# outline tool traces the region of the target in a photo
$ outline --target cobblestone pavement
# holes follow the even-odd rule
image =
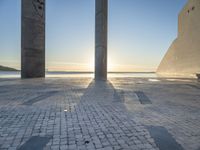
[[[159,126],[166,130],[178,146],[177,149],[194,150],[199,150],[200,146],[200,86],[198,82],[191,79],[175,80],[171,79],[127,78],[111,78],[106,82],[96,82],[89,78],[49,78],[45,79],[32,79],[28,80],[12,79],[0,79],[0,150],[12,150],[17,149],[22,150],[32,148],[37,145],[37,150],[64,150],[68,149],[75,150],[92,150],[96,149],[103,150],[121,150],[125,149],[130,150],[156,150],[163,149],[161,142],[152,135],[150,128],[157,129]],[[162,137],[157,138],[162,140]]]

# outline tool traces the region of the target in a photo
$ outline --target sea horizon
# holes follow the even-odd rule
[[[56,77],[94,77],[94,72],[92,71],[46,71],[46,76],[47,78]],[[157,77],[156,73],[154,72],[130,72],[114,71],[109,71],[108,73],[108,77]],[[21,74],[21,71],[0,71],[0,78],[20,78]]]

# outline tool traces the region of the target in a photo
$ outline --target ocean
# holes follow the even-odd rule
[[[94,77],[94,73],[90,72],[46,72],[46,77],[49,78],[53,78],[58,77],[56,78],[73,77],[89,77],[93,78]],[[144,77],[149,77],[154,78],[152,77],[157,77],[156,73],[149,73],[133,72],[110,72],[112,73],[108,73],[108,77],[110,78],[115,77],[141,77],[146,78]],[[0,78],[20,78],[20,71],[0,71]]]

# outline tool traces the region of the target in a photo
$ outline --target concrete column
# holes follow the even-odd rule
[[[21,18],[21,77],[24,78],[30,78],[45,77],[45,0],[21,0],[22,8],[21,6],[22,11]]]
[[[96,0],[95,19],[95,80],[107,80],[107,38],[108,16],[108,0]]]

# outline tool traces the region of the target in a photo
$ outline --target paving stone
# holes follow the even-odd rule
[[[198,88],[190,88],[193,87],[199,87],[199,83],[192,80],[188,82],[180,81],[170,81],[166,79],[159,79],[161,82],[151,82],[146,78],[112,78],[105,82],[100,81],[96,82],[89,78],[48,78],[44,79],[39,79],[21,80],[17,79],[7,80],[1,80],[0,87],[0,149],[14,149],[19,148],[34,136],[41,137],[53,137],[42,146],[46,150],[62,149],[87,150],[92,150],[97,149],[108,150],[112,149],[117,150],[125,149],[130,150],[137,150],[141,149],[150,150],[158,150],[158,143],[155,142],[156,139],[150,133],[147,126],[159,126],[165,128],[169,134],[173,136],[177,143],[187,150],[197,150],[200,146],[200,117],[200,100],[199,102],[200,92],[197,92]],[[146,98],[150,99],[152,103],[147,105],[142,105],[134,91],[141,91],[145,94]],[[1,92],[6,90],[8,92]]]

